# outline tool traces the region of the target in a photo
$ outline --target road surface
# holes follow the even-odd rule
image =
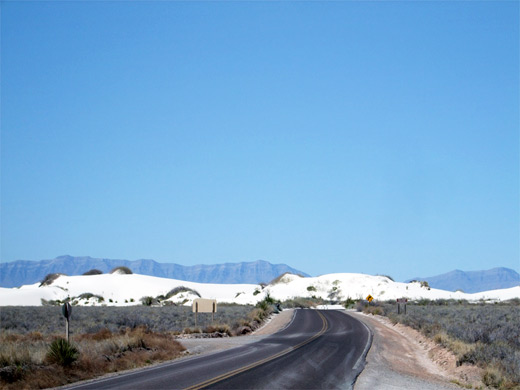
[[[283,330],[254,343],[212,354],[172,362],[150,368],[69,387],[69,389],[186,389],[192,390],[205,388],[228,389],[350,389],[364,366],[364,360],[371,341],[371,334],[367,327],[358,320],[341,311],[301,309],[297,310],[291,323]]]

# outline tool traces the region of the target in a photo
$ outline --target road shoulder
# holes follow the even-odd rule
[[[294,309],[286,309],[281,312],[270,317],[263,325],[250,335],[221,338],[205,338],[191,339],[177,339],[186,349],[186,356],[203,355],[203,354],[214,353],[254,342],[258,341],[262,338],[279,331],[283,329],[290,324],[294,316]]]
[[[400,389],[435,390],[461,389],[451,381],[456,381],[462,384],[476,384],[480,381],[479,374],[471,367],[465,367],[457,368],[454,357],[447,351],[437,346],[418,332],[402,325],[393,325],[387,318],[354,312],[348,312],[366,324],[373,333],[373,341],[372,346],[367,356],[365,368],[356,381],[355,390]]]

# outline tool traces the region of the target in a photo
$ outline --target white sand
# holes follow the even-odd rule
[[[183,286],[195,290],[204,298],[215,299],[221,303],[254,304],[265,297],[268,292],[273,298],[284,300],[296,297],[309,297],[314,296],[327,299],[333,293],[336,300],[353,299],[363,299],[370,295],[377,300],[386,300],[399,298],[418,299],[464,299],[470,301],[488,300],[497,301],[520,298],[520,286],[507,289],[468,294],[421,287],[420,283],[406,283],[394,282],[385,277],[350,273],[339,273],[314,277],[304,278],[294,275],[285,275],[279,283],[262,288],[261,286],[252,284],[206,284],[134,274],[130,275],[110,274],[83,276],[60,276],[51,285],[39,287],[39,283],[18,288],[0,288],[0,306],[16,305],[37,306],[42,304],[41,300],[63,300],[71,297],[78,305],[95,306],[103,305],[116,306],[127,306],[141,304],[140,299],[146,296],[155,297],[166,294],[175,287]],[[183,292],[170,299],[176,303],[191,304],[196,294]],[[89,293],[103,297],[101,303],[96,299],[77,299],[78,295]]]

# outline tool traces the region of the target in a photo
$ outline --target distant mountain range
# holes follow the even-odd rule
[[[132,261],[127,260],[105,259],[86,257],[75,257],[67,255],[50,260],[31,261],[19,260],[11,262],[0,263],[0,287],[17,287],[22,285],[33,284],[40,281],[47,275],[51,273],[62,273],[70,276],[75,275],[80,275],[92,269],[96,269],[106,273],[119,266],[125,266],[131,269],[133,273],[203,283],[233,284],[246,283],[257,284],[263,282],[267,283],[282,274],[288,272],[305,276],[310,275],[284,264],[272,264],[266,261],[260,260],[253,262],[230,263],[210,265],[185,266],[172,263],[159,263],[153,260],[144,259]]]
[[[520,285],[520,274],[511,269],[500,267],[488,270],[478,271],[466,271],[456,270],[443,274],[431,277],[418,277],[406,281],[416,280],[427,281],[430,287],[450,291],[454,291],[461,290],[466,293],[475,293],[485,291],[514,287]]]

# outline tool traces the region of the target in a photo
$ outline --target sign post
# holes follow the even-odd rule
[[[406,314],[407,308],[407,299],[405,298],[400,298],[402,299],[397,299],[397,304],[398,314],[401,314],[401,305],[403,305],[404,309],[404,314]]]
[[[63,304],[62,309],[62,313],[66,320],[66,339],[69,343],[69,323],[72,310],[71,304],[67,302]]]
[[[206,299],[198,298],[193,301],[192,309],[195,314],[195,326],[197,326],[197,314],[200,313],[212,313],[212,323],[214,320],[214,315],[217,311],[217,301],[214,299]]]
[[[366,298],[366,300],[369,300],[367,301],[372,302],[374,298],[370,295],[369,294]]]

